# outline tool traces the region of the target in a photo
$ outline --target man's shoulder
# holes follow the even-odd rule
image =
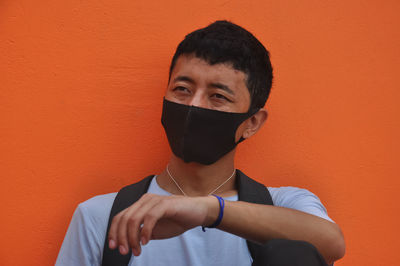
[[[288,196],[289,195],[316,195],[307,189],[298,187],[290,186],[282,186],[280,187],[267,187],[267,188],[269,191],[271,193]]]
[[[100,261],[110,212],[114,199],[117,193],[110,193],[108,194],[98,195],[78,204],[71,221],[58,256],[56,263],[56,265],[100,265]]]
[[[313,199],[319,201],[320,201],[318,197],[313,193],[307,189],[303,188],[296,187],[290,186],[284,186],[280,187],[267,187],[267,188],[270,193],[275,205],[283,205],[280,203],[284,202],[288,203],[289,202],[296,202],[300,200],[307,199]]]
[[[111,193],[98,195],[91,198],[79,204],[77,210],[83,214],[92,217],[97,218],[105,216],[108,218],[115,199],[118,193],[119,192],[113,192]],[[121,190],[132,186],[145,188],[153,179],[154,175],[145,178],[133,184],[122,187]]]
[[[283,187],[267,187],[270,193],[275,206],[290,208],[298,210],[312,214],[328,220],[332,221],[327,214],[327,210],[326,209],[317,195],[307,189],[290,186],[285,186]]]
[[[103,194],[95,196],[83,202],[81,202],[78,206],[78,211],[84,216],[90,217],[90,218],[95,220],[96,221],[103,220],[105,216],[106,218],[107,216],[107,220],[110,212],[115,198],[117,194],[116,192],[113,193]]]

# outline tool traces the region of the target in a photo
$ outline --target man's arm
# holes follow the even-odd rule
[[[99,195],[79,204],[75,211],[69,226],[55,264],[57,266],[96,266],[101,265],[101,261],[105,237],[108,221],[108,217],[115,197],[117,193],[109,193],[111,194]]]
[[[94,227],[91,217],[83,205],[79,205],[75,211],[62,245],[57,258],[55,265],[60,266],[68,265],[72,266],[85,265],[101,265],[97,258],[101,258],[101,250],[97,244],[99,241],[97,237],[97,232],[91,229]]]
[[[219,202],[214,196],[202,197],[160,196],[146,193],[140,200],[114,217],[109,233],[110,248],[119,248],[122,254],[126,254],[130,247],[134,255],[138,256],[141,250],[140,243],[145,244],[152,239],[168,238],[179,235],[193,227],[212,224],[216,220],[219,213]],[[275,238],[282,238],[307,241],[314,245],[329,263],[341,258],[344,254],[344,241],[340,228],[334,223],[307,213],[286,208],[242,202],[231,202],[227,201],[222,222],[218,228],[227,232],[240,236],[249,240],[262,243]]]
[[[226,201],[223,220],[218,228],[252,241],[260,243],[264,243],[269,240],[279,238],[283,239],[300,240],[306,241],[314,245],[325,259],[328,264],[332,263],[344,256],[345,246],[343,236],[339,227],[334,223],[322,218],[303,212],[291,209],[274,206],[254,204],[245,202],[234,202]],[[216,208],[209,212],[209,216],[207,219],[207,225],[214,222],[219,211],[219,205],[214,205],[210,208]]]

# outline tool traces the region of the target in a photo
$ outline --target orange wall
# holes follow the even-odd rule
[[[111,192],[148,174],[161,172],[168,159],[169,150],[160,121],[162,96],[166,85],[169,62],[176,46],[186,33],[222,18],[232,20],[253,32],[270,49],[276,78],[268,106],[270,117],[262,131],[252,139],[241,144],[237,160],[240,169],[271,186],[291,185],[308,188],[319,196],[328,209],[330,215],[343,229],[347,244],[347,256],[336,265],[399,265],[399,207],[398,203],[400,131],[399,26],[400,1],[211,1],[150,1],[134,0],[104,1],[84,0],[52,1],[4,0],[0,2],[0,154],[1,220],[0,265],[49,265],[54,263],[72,214],[77,204],[97,194]]]

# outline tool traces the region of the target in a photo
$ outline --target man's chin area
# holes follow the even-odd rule
[[[190,167],[198,168],[202,167],[207,168],[212,168],[221,166],[225,164],[230,161],[233,161],[236,149],[237,148],[234,149],[223,156],[220,159],[213,163],[208,164],[204,164],[194,161],[186,161],[172,153],[170,163],[175,164],[184,165]]]

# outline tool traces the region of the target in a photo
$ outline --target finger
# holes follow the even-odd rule
[[[118,243],[117,240],[117,230],[119,223],[120,220],[125,210],[122,211],[113,217],[112,221],[108,234],[109,247],[110,249],[114,249],[116,248]]]
[[[152,235],[153,230],[156,224],[161,218],[165,216],[167,205],[165,200],[161,200],[157,204],[152,206],[152,207],[148,212],[144,219],[143,226],[140,232],[141,236],[140,240],[143,245],[147,244],[150,240]]]
[[[131,248],[129,244],[128,225],[134,227],[138,229],[140,225],[142,220],[137,214],[140,209],[148,200],[148,199],[152,197],[148,194],[144,194],[138,201],[125,210],[125,211],[120,217],[118,225],[116,229],[117,243],[119,250],[122,255],[125,255],[129,253],[129,249]]]
[[[127,254],[128,252],[128,247],[126,244],[125,246],[120,244],[119,230],[122,219],[128,210],[133,210],[137,208],[141,205],[140,198],[139,201],[138,201],[127,208],[118,213],[113,219],[109,230],[108,237],[108,242],[110,249],[114,249],[118,247],[119,247],[121,254]]]
[[[140,238],[141,232],[141,226],[144,222],[145,218],[148,214],[148,213],[153,207],[157,205],[160,200],[160,196],[156,196],[147,196],[146,200],[139,208],[135,210],[135,213],[130,213],[130,218],[129,218],[127,227],[128,233],[128,241],[134,255],[138,256],[141,252]]]

